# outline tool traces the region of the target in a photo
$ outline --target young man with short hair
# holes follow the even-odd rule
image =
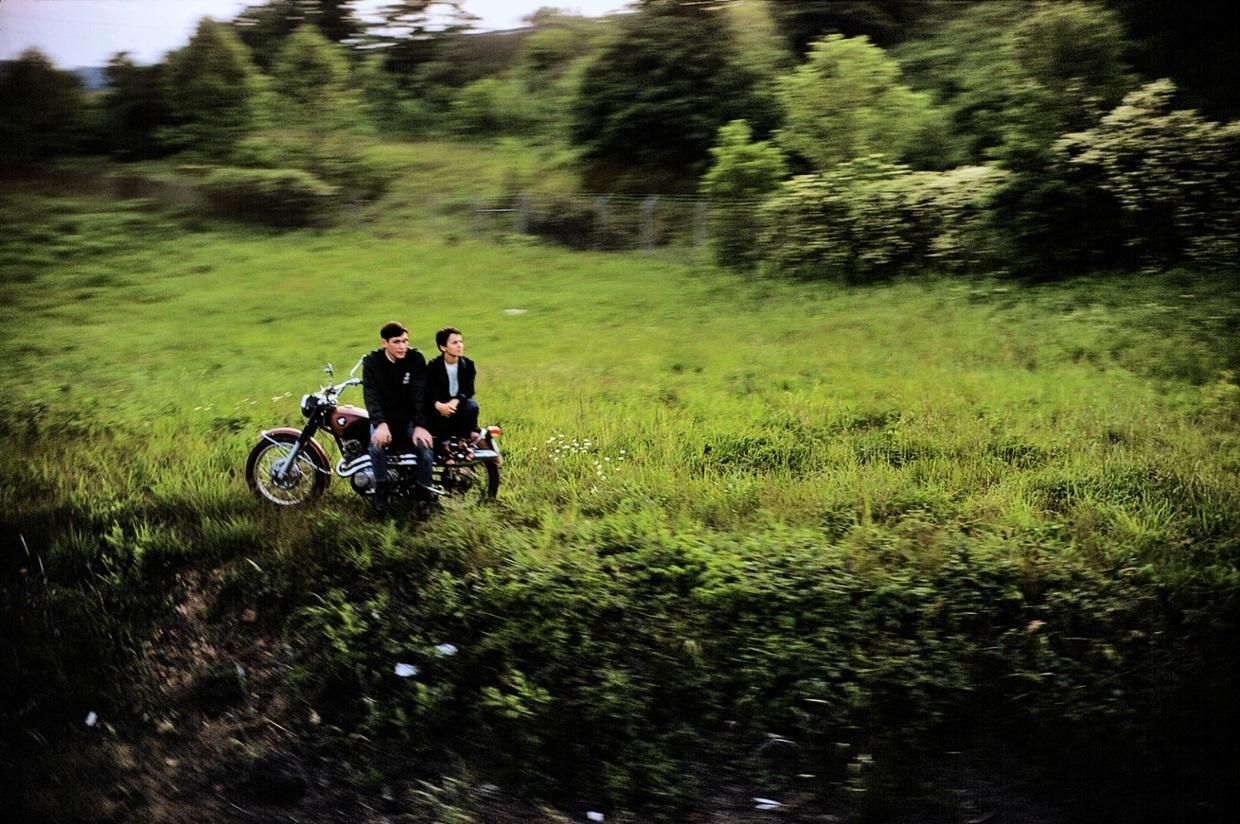
[[[475,362],[463,355],[464,347],[463,336],[459,329],[447,325],[436,333],[436,343],[441,353],[427,365],[426,395],[428,428],[439,441],[459,439],[471,444],[476,442],[480,434],[478,428],[479,406],[474,399],[476,372]]]
[[[377,485],[374,500],[377,509],[384,509],[390,497],[390,490],[385,447],[392,443],[412,442],[417,459],[417,487],[421,500],[429,500],[438,492],[432,482],[432,439],[426,428],[425,399],[426,360],[418,349],[410,348],[407,328],[393,320],[380,329],[380,347],[363,358],[363,384],[364,400],[370,419],[372,433],[369,451]]]

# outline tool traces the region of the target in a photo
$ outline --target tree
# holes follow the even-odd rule
[[[647,5],[623,21],[621,33],[585,71],[572,113],[571,138],[581,148],[591,184],[626,189],[689,188],[703,170],[719,126],[742,117],[760,127],[769,127],[773,113],[753,94],[754,77],[733,59],[732,34],[720,12],[703,6],[660,3]]]
[[[767,141],[753,142],[750,126],[744,120],[736,120],[720,128],[715,146],[710,149],[714,163],[701,181],[701,191],[711,199],[710,232],[716,258],[721,264],[749,269],[756,261],[756,231],[758,207],[763,197],[776,189],[787,173],[787,165],[779,149]]]
[[[229,28],[204,17],[187,46],[169,56],[167,74],[168,100],[179,123],[166,133],[174,145],[186,147],[208,159],[218,161],[226,159],[238,143],[260,124],[261,99],[264,93],[263,85],[246,49]]]
[[[22,163],[46,159],[79,150],[87,136],[89,119],[88,103],[80,80],[71,73],[57,69],[45,55],[36,49],[28,49],[0,72],[0,154],[7,163]]]
[[[891,52],[901,66],[907,83],[913,88],[931,93],[937,106],[943,110],[954,138],[952,154],[957,162],[980,163],[1002,142],[1013,102],[1014,90],[1010,82],[1018,75],[1011,65],[1011,55],[1007,47],[1011,31],[1032,12],[1033,0],[990,0],[984,3],[952,5],[948,16],[943,18],[923,37],[903,42]]]
[[[805,52],[810,43],[832,32],[849,37],[865,36],[885,48],[907,39],[916,29],[917,25],[941,3],[934,0],[796,0],[771,0],[770,4],[773,16],[792,49],[799,55]]]
[[[824,170],[839,163],[873,154],[885,154],[895,161],[907,158],[942,124],[927,95],[915,92],[900,83],[899,65],[865,37],[847,38],[836,33],[814,43],[805,62],[777,82],[777,95],[784,108],[785,123],[775,136],[782,147],[806,159],[815,169]]]
[[[355,15],[353,7],[356,0],[271,0],[260,5],[249,6],[237,15],[232,25],[242,42],[249,47],[258,66],[267,72],[271,69],[287,38],[304,25],[311,25],[326,39],[335,43],[345,43],[360,38],[365,26]]]
[[[172,114],[166,101],[164,83],[164,65],[137,66],[126,53],[122,52],[113,57],[106,68],[107,90],[103,97],[104,125],[109,149],[119,157],[131,159],[156,157],[168,151],[158,138],[159,132],[172,124]]]
[[[304,24],[287,39],[273,67],[272,81],[279,100],[284,123],[317,133],[337,133],[343,131],[356,131],[361,125],[362,117],[360,104],[350,89],[349,66],[339,47],[330,42],[312,25]]]
[[[1105,7],[1079,0],[1035,4],[1033,12],[1011,31],[1006,47],[1012,76],[998,80],[1009,83],[1013,91],[1011,138],[1020,143],[1047,147],[1062,134],[1092,127],[1106,110],[1113,108],[1136,83],[1123,58],[1130,47],[1117,16]]]
[[[416,85],[417,70],[435,58],[439,47],[448,37],[468,30],[477,18],[463,10],[464,0],[394,0],[379,9],[379,19],[368,26],[365,36],[367,47],[382,49],[385,69],[402,79],[405,86],[410,88]]]

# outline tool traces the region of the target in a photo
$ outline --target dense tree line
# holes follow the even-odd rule
[[[467,3],[394,0],[365,20],[351,0],[271,0],[247,8],[229,24],[204,20],[188,43],[156,66],[137,66],[122,53],[108,65],[109,89],[95,96],[37,52],[27,52],[0,74],[0,141],[10,162],[40,162],[62,154],[106,150],[126,160],[180,152],[189,162],[220,167],[297,170],[341,196],[373,196],[382,190],[386,173],[363,160],[364,136],[511,135],[573,149],[585,191],[704,192],[715,204],[712,226],[721,264],[766,267],[807,277],[871,278],[928,266],[952,269],[975,266],[1044,273],[1202,259],[1234,235],[1237,211],[1221,182],[1235,177],[1234,126],[1216,119],[1233,114],[1235,65],[1208,5],[1171,16],[1163,4],[1068,0],[785,2],[781,0],[642,0],[630,14],[596,21],[543,8],[517,32],[473,33]]]

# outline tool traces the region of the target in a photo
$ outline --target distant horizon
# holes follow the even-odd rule
[[[87,69],[104,67],[117,53],[126,52],[138,64],[155,64],[188,41],[202,18],[209,17],[222,22],[234,19],[246,7],[263,4],[257,0],[0,0],[0,61],[13,61],[29,48],[37,48],[62,69]],[[571,0],[562,4],[551,0],[464,0],[464,10],[480,18],[474,26],[481,31],[499,31],[522,27],[521,19],[547,6],[592,17],[621,11],[629,4],[623,0]],[[384,5],[383,0],[363,0],[360,6],[374,8]]]

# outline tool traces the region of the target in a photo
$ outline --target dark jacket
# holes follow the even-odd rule
[[[387,421],[391,429],[411,422],[416,426],[426,426],[425,395],[426,362],[422,353],[417,348],[410,348],[405,357],[394,363],[388,359],[384,350],[380,348],[366,355],[363,361],[363,382],[364,400],[372,425]]]
[[[438,402],[447,402],[454,397],[465,400],[473,397],[475,392],[476,368],[473,361],[463,355],[458,362],[458,393],[454,396],[449,393],[449,382],[444,359],[441,355],[431,361],[426,368],[426,404],[428,417],[434,410],[434,404]]]

